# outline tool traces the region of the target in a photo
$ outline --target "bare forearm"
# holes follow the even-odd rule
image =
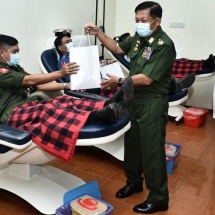
[[[51,82],[50,83],[39,85],[36,86],[38,90],[43,91],[55,91],[64,90],[64,88],[68,89],[69,87],[67,82],[67,84],[63,83]]]
[[[25,76],[22,83],[22,86],[32,86],[44,84],[50,82],[51,82],[58,79],[62,77],[62,75],[60,71],[56,71],[56,72],[45,74],[33,74]]]
[[[79,69],[79,64],[78,66],[75,62],[71,62],[66,64],[62,67],[62,69],[57,71],[45,74],[35,74],[27,75],[23,78],[22,85],[23,86],[32,86],[44,84],[48,83],[61,78],[67,76],[67,75],[76,74]]]

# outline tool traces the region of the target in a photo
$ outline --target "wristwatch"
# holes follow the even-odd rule
[[[122,84],[122,78],[119,78],[118,81],[118,83],[117,83],[120,88]]]

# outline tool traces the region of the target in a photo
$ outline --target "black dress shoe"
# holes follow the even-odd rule
[[[114,103],[112,103],[107,106],[97,111],[96,113],[100,121],[105,122],[116,122],[118,117],[118,104]]]
[[[119,104],[125,108],[127,108],[128,104],[129,104],[133,97],[134,87],[133,80],[130,78],[126,78],[119,91],[116,92],[112,97],[112,98],[106,101],[106,104],[114,103],[118,103]]]
[[[164,211],[168,210],[168,205],[158,206],[156,206],[146,201],[144,201],[144,202],[140,204],[135,206],[133,209],[134,212],[144,214],[150,214],[160,211]]]
[[[176,82],[176,91],[180,91],[184,89],[189,88],[194,83],[195,79],[195,75],[194,74],[190,74],[181,79],[177,81]]]
[[[135,193],[141,192],[143,191],[143,187],[135,186],[136,185],[127,184],[126,186],[122,188],[116,193],[116,197],[119,198],[125,198],[130,196]]]

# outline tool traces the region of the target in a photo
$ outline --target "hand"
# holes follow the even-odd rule
[[[65,64],[60,71],[62,75],[62,77],[73,74],[76,74],[80,67],[79,65],[76,64],[78,63],[72,62]]]
[[[109,78],[108,80],[102,79],[101,85],[102,89],[107,90],[112,90],[117,88],[118,86],[118,79],[120,79],[116,76],[112,75],[108,73],[106,74]]]
[[[110,59],[112,60],[106,60],[106,64],[105,62],[106,65],[112,64],[118,61],[119,60]]]
[[[85,24],[84,29],[86,34],[95,35],[97,35],[101,29],[97,26],[91,23],[87,23],[89,24]]]

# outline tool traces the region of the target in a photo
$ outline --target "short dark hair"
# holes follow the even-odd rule
[[[62,45],[62,38],[65,37],[69,37],[70,39],[71,35],[72,34],[65,34],[67,35],[63,34],[59,34],[61,35],[57,36],[54,42],[55,47],[59,55],[62,56],[62,54],[58,47]]]
[[[162,9],[160,5],[156,2],[150,1],[146,1],[144,2],[139,4],[135,9],[135,13],[137,13],[137,11],[141,10],[150,9],[150,16],[154,18],[162,18]]]
[[[6,35],[0,34],[0,48],[4,48],[8,46],[14,46],[18,44],[18,40],[13,37]]]

